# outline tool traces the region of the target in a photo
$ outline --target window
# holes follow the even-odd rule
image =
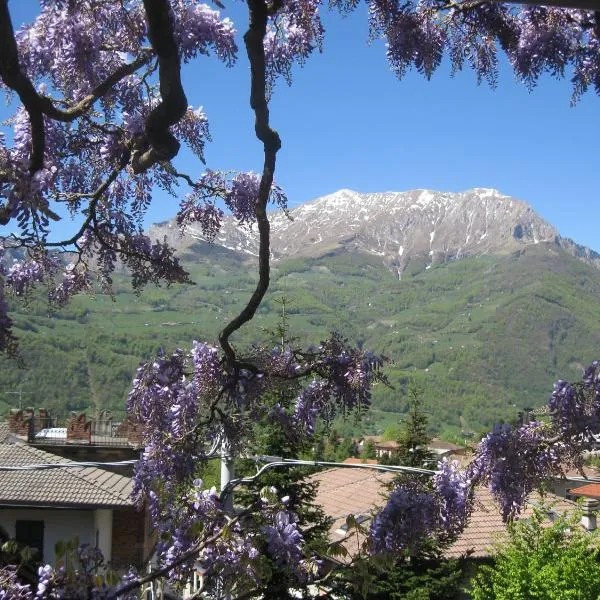
[[[15,537],[16,541],[32,548],[36,548],[39,552],[39,555],[35,555],[37,559],[42,559],[43,557],[44,521],[17,520],[15,528]]]

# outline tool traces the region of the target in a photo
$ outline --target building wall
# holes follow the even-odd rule
[[[94,517],[96,533],[96,545],[101,551],[106,562],[110,564],[112,557],[112,545],[113,523],[113,509],[96,509],[94,512]]]
[[[113,516],[112,557],[112,563],[115,568],[126,568],[132,565],[139,569],[143,566],[146,556],[147,539],[146,538],[146,515],[145,511],[139,510],[131,509],[114,509]]]
[[[579,479],[561,479],[555,478],[550,482],[549,489],[552,493],[556,495],[561,497],[566,498],[568,491],[581,487],[590,483],[589,481],[581,478]]]
[[[80,545],[85,543],[96,546],[96,531],[94,510],[48,509],[10,508],[0,508],[0,526],[5,529],[10,537],[15,537],[15,524],[17,520],[44,521],[43,556],[44,563],[55,564],[56,558],[54,549],[56,542],[61,540],[68,541],[78,537]]]

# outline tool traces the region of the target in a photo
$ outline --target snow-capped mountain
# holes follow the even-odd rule
[[[345,189],[301,205],[289,211],[289,216],[281,212],[270,214],[272,256],[274,260],[294,256],[319,256],[339,248],[363,252],[377,256],[400,277],[410,261],[422,261],[427,266],[467,256],[515,252],[531,244],[550,243],[600,268],[600,255],[561,236],[555,228],[537,215],[527,203],[502,194],[495,189],[475,188],[461,193],[415,190],[403,192],[360,193]],[[241,227],[230,217],[226,217],[223,227],[214,243],[250,256],[258,253],[258,237],[256,228]],[[203,237],[199,228],[190,227],[184,238],[180,238],[174,221],[152,227],[151,237],[167,236],[174,245],[184,247]]]

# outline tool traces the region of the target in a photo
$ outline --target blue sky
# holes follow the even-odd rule
[[[326,38],[323,54],[315,54],[304,67],[295,70],[292,88],[279,81],[271,105],[272,124],[282,136],[276,179],[287,192],[291,206],[346,187],[363,192],[427,188],[454,192],[474,187],[492,187],[526,201],[563,234],[600,251],[595,210],[600,191],[597,143],[600,138],[600,98],[588,93],[574,108],[570,107],[571,86],[568,80],[557,81],[546,76],[532,93],[515,80],[507,65],[502,68],[498,89],[492,90],[486,85],[477,86],[475,74],[467,70],[451,79],[449,66],[444,64],[429,82],[413,71],[400,81],[389,71],[382,42],[369,46],[366,10],[362,7],[349,17],[325,13]],[[202,105],[209,117],[213,141],[206,149],[207,164],[210,168],[261,171],[262,149],[254,137],[253,116],[249,107],[249,67],[240,41],[239,62],[229,70],[213,58],[202,58],[183,70],[189,104]],[[177,200],[159,195],[148,216],[149,223],[172,217],[177,208]],[[13,0],[10,5],[15,25],[34,14],[37,4],[32,0]],[[177,166],[196,177],[204,168],[185,153],[177,159]],[[234,20],[240,29],[245,5],[229,0]]]

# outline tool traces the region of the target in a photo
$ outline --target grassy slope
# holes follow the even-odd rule
[[[350,339],[389,356],[394,361],[388,370],[394,389],[377,388],[372,414],[363,426],[372,430],[396,419],[406,408],[405,389],[410,376],[422,383],[432,424],[446,435],[461,436],[463,431],[479,431],[501,418],[513,418],[519,408],[544,404],[556,378],[576,378],[581,365],[593,360],[600,347],[600,273],[549,246],[539,245],[513,256],[470,258],[425,270],[414,269],[399,282],[375,257],[340,252],[312,260],[290,260],[274,266],[270,294],[251,325],[236,338],[240,346],[265,338],[265,331],[274,327],[280,307],[277,298],[287,297],[291,329],[301,342],[318,342],[330,329],[338,329]],[[254,273],[235,254],[198,244],[187,252],[196,286],[147,289],[140,298],[132,295],[125,281],[117,281],[115,302],[104,296],[77,298],[69,308],[48,318],[43,300],[31,299],[28,309],[14,316],[28,370],[19,372],[7,360],[0,363],[0,391],[23,389],[25,404],[73,410],[90,406],[122,408],[134,370],[141,359],[151,357],[159,347],[169,350],[198,338],[214,340],[220,327],[240,308],[254,282]],[[1,395],[0,403],[8,401],[16,397]]]

